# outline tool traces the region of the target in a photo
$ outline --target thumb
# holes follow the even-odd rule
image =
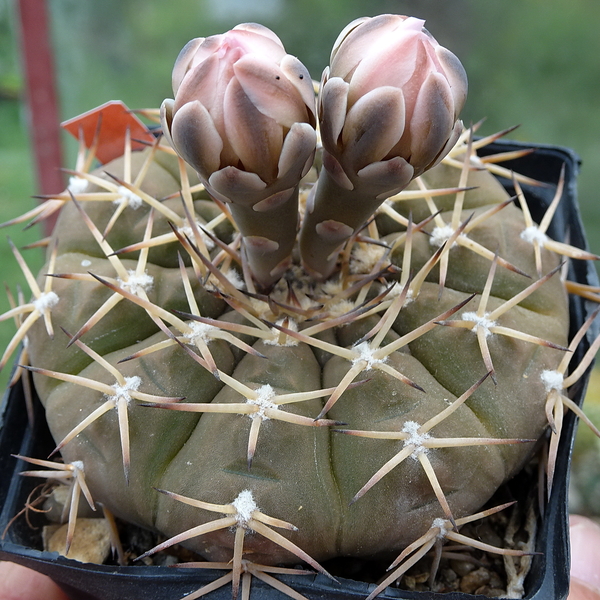
[[[576,515],[570,517],[571,561],[571,586],[568,600],[600,600],[600,526],[590,519]]]

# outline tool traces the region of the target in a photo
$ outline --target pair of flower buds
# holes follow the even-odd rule
[[[330,65],[323,73],[319,94],[316,99],[312,79],[301,61],[286,52],[279,38],[267,28],[256,24],[241,24],[225,34],[191,40],[182,50],[174,66],[172,82],[175,100],[165,100],[161,108],[162,130],[179,155],[195,169],[210,195],[228,204],[243,238],[242,250],[256,282],[263,289],[271,287],[288,267],[298,228],[298,187],[313,164],[317,141],[316,125],[318,120],[323,148],[322,169],[307,201],[299,239],[300,254],[305,270],[321,280],[335,272],[338,253],[345,242],[360,229],[385,199],[403,189],[413,179],[440,161],[454,145],[463,128],[458,116],[466,98],[467,82],[465,71],[456,56],[442,46],[423,28],[424,20],[396,15],[382,15],[353,21],[341,32],[333,48]]]

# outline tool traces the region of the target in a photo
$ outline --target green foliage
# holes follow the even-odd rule
[[[29,150],[24,132],[22,107],[14,100],[0,100],[0,162],[0,224],[13,218],[16,213],[24,212],[35,205],[36,201],[30,198],[34,191],[35,175],[31,168],[29,157]],[[27,293],[27,286],[10,249],[6,243],[1,243],[0,248],[0,261],[2,265],[2,275],[0,283],[9,285],[14,295],[19,285]],[[16,228],[11,229],[10,236],[14,243],[20,247],[38,240],[40,236],[40,228],[36,226],[26,230]],[[33,270],[37,271],[43,263],[43,253],[38,249],[32,249],[27,254],[27,258]],[[0,331],[0,344],[5,348],[13,334],[3,327]],[[9,309],[9,302],[3,290],[0,294],[0,315]],[[5,389],[11,369],[7,367],[0,375],[0,389]],[[2,229],[0,237],[3,241],[8,233]]]
[[[518,124],[522,126],[512,135],[518,139],[572,147],[584,159],[580,182],[580,203],[592,252],[600,254],[600,205],[597,200],[600,183],[599,171],[596,167],[600,153],[600,118],[597,83],[600,78],[600,39],[597,34],[597,24],[600,20],[600,4],[592,0],[558,0],[547,2],[540,0],[524,0],[509,5],[501,2],[474,0],[469,3],[468,19],[470,23],[466,53],[460,54],[470,78],[470,94],[463,114],[467,122],[486,118],[485,131],[490,132]]]

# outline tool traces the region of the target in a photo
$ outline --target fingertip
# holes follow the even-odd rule
[[[572,577],[571,579],[570,586],[569,595],[567,600],[600,600],[600,593],[590,587],[585,583],[576,578]]]
[[[571,562],[571,592],[568,600],[600,600],[600,525],[588,518],[573,514],[570,518]]]
[[[0,600],[69,600],[68,596],[48,577],[42,574],[17,564],[9,562],[0,562]]]

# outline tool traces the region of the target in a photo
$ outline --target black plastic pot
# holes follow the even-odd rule
[[[80,563],[55,554],[37,550],[40,532],[33,531],[21,517],[10,526],[0,544],[0,559],[18,563],[50,576],[75,600],[177,600],[221,576],[223,572],[194,569],[175,569],[163,567],[117,567]],[[568,412],[564,424],[552,495],[545,509],[538,536],[536,550],[540,553],[534,557],[531,570],[526,580],[526,600],[562,600],[567,597],[569,581],[569,556],[567,495],[569,464],[576,424],[573,413]],[[53,446],[43,418],[43,410],[38,401],[34,428],[28,425],[21,388],[17,386],[5,395],[0,410],[0,531],[4,530],[9,522],[22,508],[35,482],[17,475],[28,467],[10,455],[45,456]],[[566,165],[566,184],[564,194],[548,233],[553,238],[585,249],[586,241],[577,206],[576,187],[579,159],[572,151],[561,147],[537,146],[534,153],[504,164],[515,171],[551,185],[545,186],[523,186],[533,217],[539,220],[552,200],[562,165]],[[310,599],[345,600],[365,598],[374,585],[345,579],[337,585],[321,575],[281,579]],[[385,599],[440,600],[462,600],[476,598],[472,595],[455,592],[444,594],[405,591],[389,588],[378,598]],[[598,286],[595,268],[586,261],[570,261],[569,280]],[[570,299],[572,336],[594,308],[577,296]],[[254,578],[251,596],[253,600],[274,600],[286,597]],[[486,154],[531,147],[520,143],[500,141],[484,149]],[[597,329],[592,328],[571,364],[576,364],[596,335]],[[582,378],[574,388],[574,400],[580,403],[584,396],[588,378]],[[212,600],[231,598],[231,587],[227,585],[206,597]],[[507,179],[502,182],[512,194],[511,182]]]

